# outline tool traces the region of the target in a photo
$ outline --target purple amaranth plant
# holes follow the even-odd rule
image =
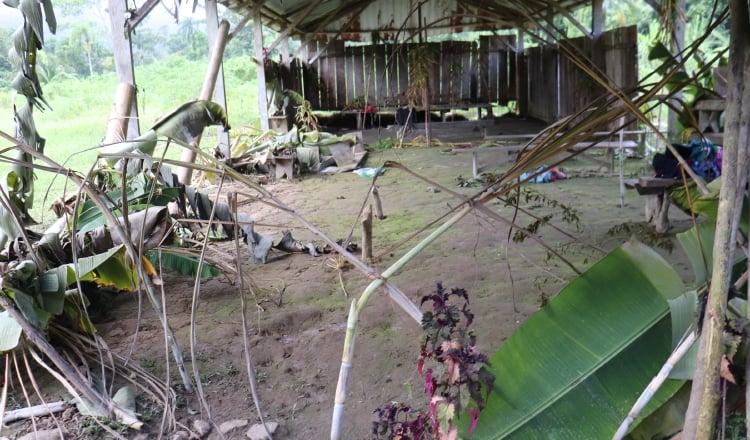
[[[426,415],[413,409],[407,405],[396,402],[391,402],[383,408],[379,408],[375,411],[378,415],[378,420],[373,423],[372,433],[375,439],[402,440],[420,440],[425,439],[429,431],[429,425]]]
[[[422,326],[425,334],[417,367],[419,375],[423,378],[426,392],[430,398],[429,412],[420,412],[402,404],[392,403],[376,411],[380,420],[373,423],[373,435],[378,439],[420,440],[429,438],[444,440],[455,440],[459,434],[453,421],[462,413],[463,404],[462,399],[468,391],[466,412],[472,420],[468,432],[473,431],[495,379],[489,368],[489,359],[476,348],[475,336],[470,329],[474,316],[469,309],[468,293],[462,288],[445,289],[439,282],[435,291],[422,298],[421,305],[431,302],[432,310],[423,314]],[[427,363],[441,365],[440,375]],[[462,300],[464,305],[460,308],[454,303]]]
[[[425,381],[425,389],[431,399],[430,416],[433,423],[433,431],[440,438],[452,439],[458,435],[453,420],[462,413],[462,391],[465,387],[469,394],[469,400],[467,412],[471,418],[469,432],[473,431],[495,379],[487,367],[490,365],[488,357],[477,349],[475,336],[469,328],[473,322],[474,316],[469,309],[469,299],[466,290],[461,288],[446,289],[438,282],[435,292],[423,297],[421,304],[432,302],[433,311],[423,313],[422,325],[425,335],[418,364],[418,371]],[[436,376],[432,368],[424,368],[428,360],[443,366],[445,371],[443,375]],[[464,300],[460,310],[452,300]]]

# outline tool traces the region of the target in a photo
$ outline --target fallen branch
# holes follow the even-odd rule
[[[30,407],[7,411],[2,420],[3,425],[27,418],[46,416],[55,413],[62,412],[68,405],[68,403],[64,401],[59,401],[50,403],[37,405]]]

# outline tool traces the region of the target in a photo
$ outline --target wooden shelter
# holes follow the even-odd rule
[[[429,72],[429,96],[420,105],[443,112],[455,109],[477,108],[491,110],[493,106],[515,102],[518,114],[553,122],[578,110],[604,92],[577,66],[568,61],[557,43],[546,43],[548,36],[555,33],[554,18],[562,16],[586,36],[564,42],[588,52],[593,64],[610,78],[616,88],[627,88],[636,84],[636,28],[618,29],[603,33],[604,13],[601,0],[372,0],[356,1],[334,0],[217,0],[244,18],[227,34],[230,39],[249,21],[253,23],[257,62],[266,68],[257,70],[262,128],[268,129],[267,84],[282,84],[282,88],[297,91],[318,110],[340,110],[358,112],[366,103],[388,112],[406,104],[409,85],[409,52],[418,47],[428,47],[435,57]],[[134,82],[127,36],[161,0],[147,0],[137,11],[125,14],[125,0],[109,0],[113,29],[127,29],[114,35],[118,77],[121,82]],[[219,26],[216,11],[216,0],[205,0],[210,44],[213,48]],[[436,43],[431,37],[466,31],[486,31],[478,42],[448,38]],[[593,20],[590,24],[577,23],[571,12],[580,8],[591,8]],[[264,26],[280,32],[278,38],[268,46],[262,47]],[[288,39],[300,40],[302,49],[292,57],[288,56]],[[532,35],[541,44],[524,49],[524,35]],[[218,84],[214,100],[223,104],[223,85]],[[267,54],[282,47],[280,59],[270,59]]]

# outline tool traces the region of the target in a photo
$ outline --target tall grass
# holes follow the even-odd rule
[[[94,162],[100,145],[105,135],[107,121],[113,102],[116,86],[116,78],[114,72],[85,79],[67,78],[53,79],[43,86],[45,97],[52,107],[51,111],[35,112],[35,119],[39,133],[46,138],[45,153],[56,161],[82,173],[87,172]],[[135,68],[141,133],[150,128],[156,119],[187,101],[198,98],[207,66],[205,61],[190,61],[180,56],[171,56],[159,62]],[[224,67],[227,96],[227,110],[231,127],[259,126],[255,67],[250,57],[236,57],[224,62]],[[48,208],[51,201],[65,193],[63,178],[54,178],[50,173],[37,172],[35,204],[31,215],[46,224],[53,220]],[[0,130],[13,134],[12,89],[0,90]],[[204,135],[202,148],[211,149],[216,145],[216,130],[212,129]],[[9,170],[8,164],[0,164],[0,177]],[[179,155],[179,151],[169,155]]]

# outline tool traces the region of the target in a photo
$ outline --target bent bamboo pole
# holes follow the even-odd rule
[[[340,370],[339,379],[336,390],[335,403],[333,411],[331,431],[331,440],[341,440],[341,426],[345,406],[348,375],[350,369],[353,356],[357,317],[368,301],[370,297],[387,279],[398,271],[428,246],[474,209],[473,205],[467,204],[453,216],[419,243],[407,253],[395,262],[369,284],[357,301],[352,303],[346,329],[345,341]]]

